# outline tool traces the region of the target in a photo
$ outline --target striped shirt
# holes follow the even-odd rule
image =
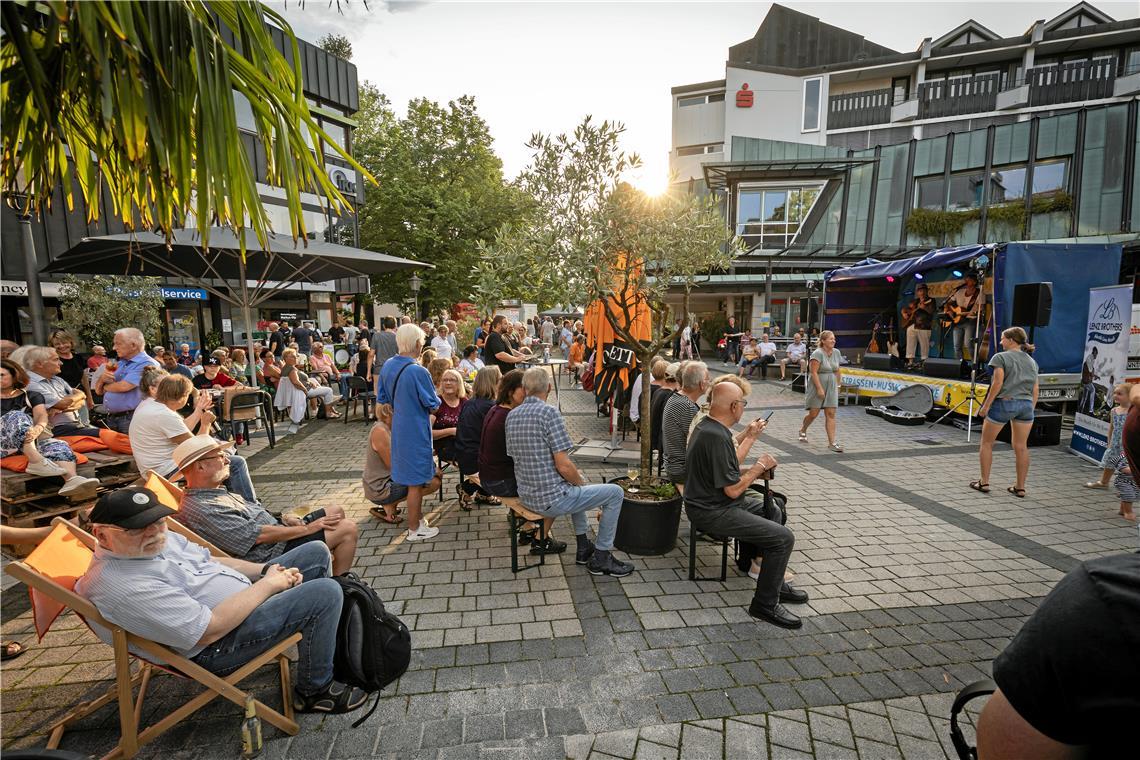
[[[688,434],[692,421],[699,410],[699,406],[683,393],[675,393],[665,402],[661,426],[661,438],[664,464],[668,478],[675,483],[685,483],[686,471],[686,450]]]
[[[181,535],[168,531],[162,553],[151,557],[126,557],[112,553],[100,545],[95,548],[94,557],[87,571],[76,584],[76,591],[95,605],[103,617],[133,634],[162,644],[189,658],[196,656],[205,648],[197,645],[212,619],[212,610],[225,600],[251,585],[250,580],[237,571],[213,561],[205,548],[191,544]],[[113,643],[110,632],[92,623],[93,631],[107,644]],[[153,660],[153,655],[131,649],[138,655]]]
[[[224,487],[210,489],[200,488],[187,488],[182,497],[176,519],[231,556],[251,562],[264,564],[284,552],[285,542],[257,544],[262,527],[280,523],[258,503],[246,501],[243,497],[230,492]]]
[[[560,500],[571,487],[555,467],[553,455],[558,452],[567,452],[574,448],[560,413],[542,400],[532,396],[525,399],[520,405],[509,412],[505,423],[506,449],[514,464],[514,473],[521,502],[530,509],[540,511],[548,509]]]

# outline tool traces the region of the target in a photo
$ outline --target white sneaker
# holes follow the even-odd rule
[[[439,531],[438,527],[431,527],[427,525],[426,521],[422,521],[417,531],[407,530],[405,536],[407,541],[417,541],[431,539],[438,535]]]
[[[300,428],[297,424],[290,424],[287,430],[287,434],[295,434],[299,432]]]
[[[32,474],[42,476],[59,476],[65,474],[64,469],[47,459],[37,463],[30,463],[27,465],[26,472]]]
[[[98,484],[99,480],[91,478],[86,478],[81,476],[77,476],[66,481],[64,485],[60,489],[58,493],[63,494],[71,493],[80,489],[91,483]]]

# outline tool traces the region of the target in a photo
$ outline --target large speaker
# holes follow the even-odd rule
[[[862,368],[870,370],[892,370],[891,355],[883,353],[866,353],[863,357],[863,361]]]
[[[799,300],[799,320],[801,324],[809,325],[813,322],[813,318],[818,311],[817,305],[813,297],[801,297]]]
[[[1029,447],[1048,446],[1055,446],[1060,444],[1062,416],[1058,413],[1035,409],[1034,414],[1034,419],[1027,443]],[[1006,443],[1011,443],[1011,425],[1007,422],[997,436],[997,440]]]
[[[948,359],[931,357],[926,360],[924,364],[924,371],[926,375],[939,378],[958,379],[963,376],[963,362],[957,359]]]
[[[1013,295],[1012,324],[1020,326],[1034,326],[1041,327],[1048,326],[1051,320],[1052,302],[1052,282],[1047,282],[1019,284],[1015,286]]]

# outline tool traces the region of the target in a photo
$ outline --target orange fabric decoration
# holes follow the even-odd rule
[[[0,468],[13,472],[20,473],[24,473],[29,463],[27,457],[23,454],[15,454],[6,457],[0,458]],[[76,452],[77,464],[84,464],[88,462],[88,458],[81,453]]]
[[[93,552],[76,538],[63,523],[57,523],[50,534],[25,558],[24,563],[50,577],[57,583],[73,592],[77,581],[87,570],[93,557]],[[63,604],[34,589],[29,588],[35,627],[41,641],[54,621],[65,609]]]
[[[105,445],[113,452],[123,454],[133,454],[133,452],[128,435],[107,429],[100,429],[100,438]]]
[[[106,450],[108,447],[100,438],[89,436],[62,436],[57,439],[67,443],[74,452],[79,452],[83,453]]]
[[[583,319],[589,347],[595,349],[593,359],[596,395],[600,398],[612,396],[614,385],[618,383],[625,392],[632,387],[632,378],[638,367],[636,356],[630,357],[629,368],[605,368],[604,354],[621,340],[616,335],[606,316],[607,309],[619,324],[626,320],[623,304],[628,307],[631,317],[627,332],[638,341],[650,341],[652,337],[652,312],[644,295],[627,288],[625,292],[594,301],[587,308]],[[623,254],[618,261],[617,270],[622,271],[626,265],[626,258]],[[614,284],[619,287],[625,279],[624,275],[617,275]],[[639,278],[636,274],[630,277],[631,282]]]

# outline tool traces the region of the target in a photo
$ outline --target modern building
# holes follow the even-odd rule
[[[669,160],[678,180],[694,190],[723,193],[729,223],[749,249],[728,275],[714,275],[694,309],[697,313],[734,312],[744,324],[757,325],[765,313],[785,331],[797,325],[806,281],[818,278],[824,270],[870,257],[887,260],[943,245],[1016,240],[1135,241],[1140,231],[1140,155],[1137,126],[1140,91],[1140,18],[1117,21],[1083,1],[1053,19],[1031,21],[1024,35],[1004,39],[973,20],[921,42],[913,52],[902,54],[783,6],[774,4],[753,38],[730,48],[723,80],[673,87],[673,145]],[[1135,260],[1134,246],[1127,246],[1126,263]]]
[[[354,114],[359,108],[356,66],[309,43],[298,39],[304,91],[313,115],[334,141],[351,151]],[[196,347],[212,332],[220,333],[225,344],[242,343],[245,330],[240,312],[207,291],[177,278],[163,277],[161,288],[166,299],[163,342],[186,342]],[[0,265],[3,279],[0,283],[0,322],[3,338],[23,343],[32,341],[32,328],[27,299],[28,288],[20,218],[6,203],[0,215]],[[76,192],[76,208],[68,213],[60,191],[52,212],[30,221],[37,270],[47,266],[85,238],[126,232],[111,212],[109,199],[105,200],[99,222],[88,224],[82,197]],[[263,304],[255,318],[261,324],[270,319],[311,319],[323,328],[330,326],[338,309],[350,308],[354,295],[369,292],[368,278],[353,278],[314,285],[295,285]],[[274,230],[288,232],[289,218],[283,191],[266,183],[267,156],[265,148],[257,139],[251,110],[243,95],[233,92],[242,143],[257,178],[259,190]],[[353,246],[357,241],[357,216],[336,217],[321,209],[329,205],[316,195],[304,194],[301,201],[308,238]],[[363,181],[329,146],[321,145],[328,172],[342,193],[355,207],[363,202]],[[43,274],[41,283],[47,325],[58,325],[58,278]],[[280,29],[270,28],[277,48],[292,62],[292,49]],[[210,284],[226,290],[236,285],[219,280]]]

